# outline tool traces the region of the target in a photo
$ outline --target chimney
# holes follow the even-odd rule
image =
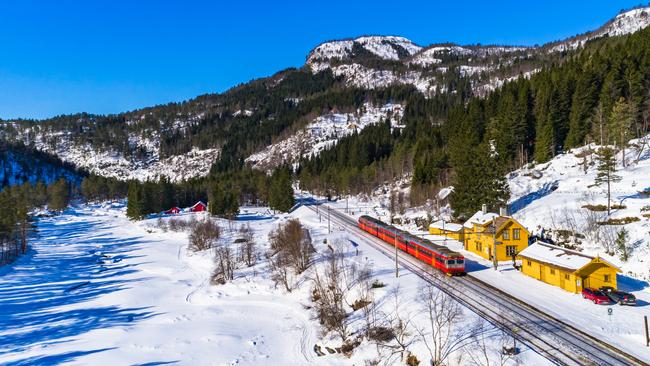
[[[485,214],[487,213],[487,206],[488,205],[484,204],[482,206],[482,213]]]
[[[507,216],[507,211],[506,207],[500,207],[499,215],[502,216]]]

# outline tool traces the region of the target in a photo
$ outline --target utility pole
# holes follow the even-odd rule
[[[644,314],[643,319],[645,322],[645,345],[646,347],[650,347],[650,334],[648,334],[648,316]]]
[[[498,266],[497,257],[497,243],[498,245],[496,238],[496,228],[495,221],[493,218],[492,222],[493,236],[493,246],[492,250],[493,264],[494,270],[496,271]]]
[[[399,276],[398,256],[398,242],[396,233],[394,233],[394,237],[395,255],[395,270],[396,278],[400,277]]]
[[[330,219],[330,208],[328,204],[327,209],[328,226],[328,234],[331,234]]]

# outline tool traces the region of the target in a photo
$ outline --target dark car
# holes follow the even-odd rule
[[[636,305],[636,299],[634,295],[629,293],[617,290],[611,287],[601,287],[600,290],[606,294],[611,301],[620,305]]]
[[[611,301],[609,297],[603,292],[599,290],[592,288],[586,288],[582,290],[582,294],[583,298],[590,300],[594,302],[594,304],[599,304],[608,303]]]

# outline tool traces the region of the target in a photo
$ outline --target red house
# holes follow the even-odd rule
[[[202,212],[207,211],[207,205],[200,201],[199,201],[188,210],[191,212]]]
[[[173,207],[166,211],[164,211],[164,214],[168,215],[175,214],[179,214],[181,211],[181,209],[177,207]]]

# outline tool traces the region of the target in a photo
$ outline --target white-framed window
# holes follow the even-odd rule
[[[515,245],[511,246],[506,246],[506,254],[508,257],[512,257],[512,256],[516,255],[517,251],[517,246],[513,246]]]
[[[521,236],[521,229],[517,228],[513,229],[513,239],[515,240],[519,240]]]
[[[509,240],[509,231],[508,229],[504,229],[502,233],[502,238],[505,240]]]

